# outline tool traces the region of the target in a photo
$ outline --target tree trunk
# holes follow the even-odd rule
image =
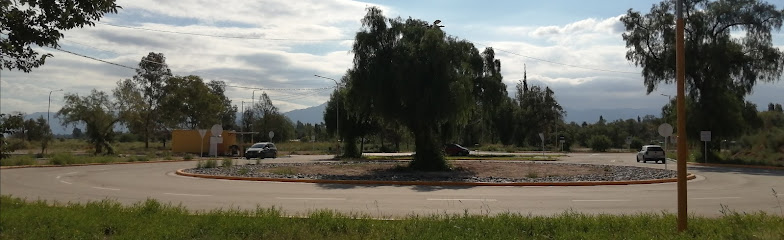
[[[436,138],[436,134],[429,128],[426,127],[418,131],[414,131],[415,137],[415,147],[416,153],[413,160],[410,164],[410,167],[417,170],[428,171],[445,171],[450,170],[442,151],[439,142]]]

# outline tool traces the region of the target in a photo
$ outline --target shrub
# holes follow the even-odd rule
[[[589,143],[590,146],[592,150],[600,152],[604,152],[608,149],[609,149],[612,143],[612,142],[607,136],[603,135],[595,135],[590,138]]]
[[[632,150],[636,150],[639,151],[642,147],[644,145],[642,140],[638,138],[633,138],[631,142],[630,147]]]
[[[227,158],[229,159],[223,159],[222,162],[222,166],[227,168],[233,166],[233,159]]]
[[[192,160],[193,158],[194,157],[190,154],[185,154],[187,155],[183,156],[183,159],[186,160]]]
[[[32,157],[28,155],[22,155],[18,156],[13,156],[0,160],[0,166],[19,166],[34,165],[36,164],[36,160]]]
[[[204,168],[216,168],[217,166],[217,161],[213,159],[209,159],[208,161],[207,159],[204,165]]]

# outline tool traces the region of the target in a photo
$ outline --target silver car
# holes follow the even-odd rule
[[[262,159],[267,157],[276,158],[277,154],[277,149],[273,143],[269,142],[260,142],[254,144],[249,148],[245,151],[245,158],[248,159],[253,158],[257,158]]]
[[[637,162],[642,162],[647,163],[647,161],[652,161],[664,163],[666,160],[666,156],[664,151],[661,146],[657,145],[646,145],[641,147],[641,151],[638,152],[636,158]]]

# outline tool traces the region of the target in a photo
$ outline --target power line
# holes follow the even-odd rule
[[[231,36],[208,34],[194,33],[174,31],[154,29],[128,26],[97,22],[99,24],[105,25],[122,28],[134,29],[148,31],[176,34],[197,36],[212,37],[234,39],[247,39],[258,40],[281,41],[313,41],[317,42],[324,41],[340,41],[355,40],[353,39],[308,39],[286,38],[277,38],[255,37]]]
[[[85,58],[91,59],[97,61],[113,65],[130,69],[134,70],[138,70],[137,68],[131,67],[124,65],[100,59],[93,57],[88,56],[73,52],[59,48],[55,48],[46,46],[44,47],[55,50],[60,51],[67,53]]]

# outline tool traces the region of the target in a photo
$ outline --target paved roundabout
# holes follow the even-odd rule
[[[478,186],[465,184],[449,185],[437,184],[419,185],[338,184],[331,182],[298,182],[250,181],[200,178],[178,175],[177,170],[195,168],[196,161],[178,162],[8,169],[0,170],[0,194],[22,197],[30,200],[43,199],[63,202],[111,199],[128,204],[151,198],[174,204],[181,204],[191,210],[234,209],[250,209],[276,207],[291,215],[299,215],[315,209],[331,209],[345,213],[353,213],[377,217],[400,217],[413,214],[420,215],[449,213],[494,214],[509,212],[538,215],[548,215],[572,211],[588,213],[631,214],[642,212],[676,212],[676,186],[675,182],[634,185],[562,186],[545,185],[509,186]],[[778,200],[784,200],[784,194],[774,195],[773,190],[784,193],[784,170],[716,167],[712,166],[690,166],[688,170],[696,176],[688,184],[689,213],[707,216],[718,216],[723,205],[732,210],[750,212],[763,211],[775,214],[780,212]],[[636,163],[633,153],[615,154],[570,154],[559,162],[674,169],[674,164]],[[323,156],[294,156],[273,160],[280,163],[305,163],[329,157]]]

